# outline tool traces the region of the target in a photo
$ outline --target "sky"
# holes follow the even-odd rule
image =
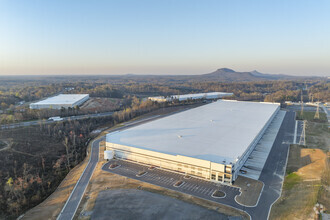
[[[326,0],[209,0],[101,0],[94,1],[78,0],[0,0],[0,74],[4,75],[83,74],[200,74],[212,72],[219,68],[227,67],[239,71],[248,71],[257,70],[264,73],[299,75],[330,76],[330,1]]]

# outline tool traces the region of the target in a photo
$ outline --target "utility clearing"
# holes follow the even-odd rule
[[[292,145],[290,148],[289,158],[287,168],[287,175],[284,182],[282,194],[278,201],[273,206],[270,219],[314,219],[314,213],[313,208],[316,203],[324,204],[325,209],[325,213],[330,211],[329,203],[330,205],[329,181],[330,183],[329,159],[330,153],[327,154],[323,151],[319,149],[314,149],[302,148],[297,145]]]

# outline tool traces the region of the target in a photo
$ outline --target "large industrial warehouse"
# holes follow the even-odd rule
[[[30,104],[30,109],[51,109],[72,108],[76,106],[78,106],[82,104],[89,99],[89,95],[87,94],[62,94],[34,103]]]
[[[233,96],[234,95],[233,93],[219,92],[211,92],[207,93],[202,93],[192,94],[174,95],[166,97],[162,96],[152,97],[148,97],[149,100],[154,101],[160,102],[164,102],[168,101],[168,102],[176,100],[181,101],[189,100],[189,99],[193,100],[198,99],[217,99],[225,97]]]
[[[219,182],[230,184],[236,179],[239,171],[281,107],[276,103],[268,103],[246,102],[227,100],[219,100],[219,101],[172,115],[124,130],[108,134],[106,138],[106,149],[114,152],[114,156],[119,159],[124,159],[158,167]]]

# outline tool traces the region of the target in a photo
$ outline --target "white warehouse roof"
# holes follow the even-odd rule
[[[234,93],[217,92],[212,92],[208,93],[204,93],[190,94],[178,95],[170,96],[174,99],[178,99],[180,101],[190,99],[202,99],[200,98],[212,99],[219,98],[227,96],[232,96],[233,94]]]
[[[46,108],[53,106],[54,108],[67,107],[73,107],[76,105],[81,104],[81,102],[85,101],[89,98],[89,94],[59,94],[61,95],[54,96],[38,102],[30,104],[30,108],[39,108],[48,107]]]
[[[175,99],[182,101],[189,99],[200,99],[204,98],[209,99],[215,99],[233,95],[233,93],[219,92],[211,92],[207,93],[203,93],[191,94],[177,95],[173,95],[165,98],[164,96],[150,97],[147,98],[154,101],[172,101]]]
[[[238,101],[220,100],[219,101],[199,107],[175,114],[150,122],[118,132],[111,133],[107,135],[107,142],[128,146],[165,153],[173,155],[180,155],[221,163],[225,160],[227,164],[236,162],[236,159],[242,155],[279,107],[279,104],[273,103],[242,102]]]

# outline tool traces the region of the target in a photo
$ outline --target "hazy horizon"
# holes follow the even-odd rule
[[[153,1],[149,0],[133,1],[77,1],[47,1],[35,0],[29,1],[3,0],[0,6],[0,75],[122,75],[127,74],[150,75],[193,75],[209,73],[221,68],[229,68],[239,72],[247,72],[256,70],[262,73],[304,76],[330,76],[330,13],[330,2],[325,0],[317,1],[259,1],[255,0],[219,1],[210,0],[204,1]]]

